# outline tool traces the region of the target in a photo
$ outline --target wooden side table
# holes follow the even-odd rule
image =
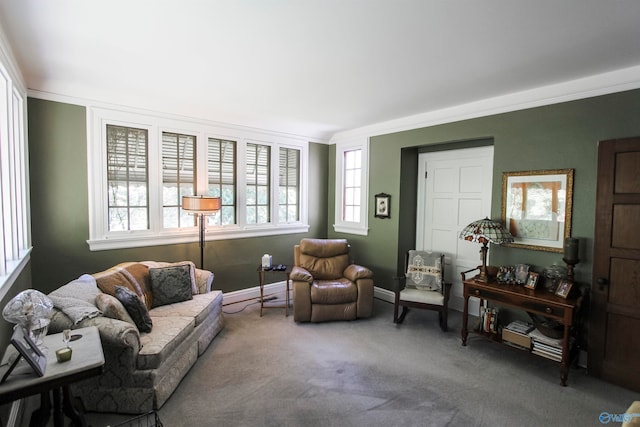
[[[41,394],[41,407],[32,414],[31,426],[46,425],[50,416],[51,408],[49,393],[53,394],[54,426],[64,426],[64,414],[73,420],[74,426],[86,426],[85,415],[74,406],[69,386],[73,383],[102,373],[105,361],[98,329],[95,326],[71,330],[72,341],[68,344],[72,351],[71,361],[61,363],[57,361],[55,351],[64,346],[61,333],[44,336],[44,345],[48,350],[45,374],[40,378],[32,371],[28,373],[20,373],[12,372],[4,383],[0,385],[0,404],[10,403],[29,396],[37,394]],[[0,375],[4,375],[10,364],[4,362],[18,352],[10,345],[5,353],[0,371]],[[73,338],[80,335],[78,339]]]
[[[561,385],[566,386],[568,377],[571,352],[569,344],[571,329],[573,327],[576,313],[580,307],[582,298],[572,298],[564,299],[549,293],[531,290],[518,285],[502,285],[490,282],[481,282],[474,279],[464,280],[463,274],[463,290],[464,304],[461,333],[462,345],[466,347],[468,334],[468,303],[470,296],[480,299],[481,306],[483,300],[489,301],[521,310],[533,313],[553,319],[563,324],[562,351],[560,381]]]
[[[283,274],[286,278],[286,282],[285,307],[285,316],[289,316],[288,315],[290,300],[289,296],[290,290],[290,277],[291,267],[287,265],[285,270],[264,270],[260,264],[257,269],[258,274],[259,278],[260,296],[260,315],[262,318],[263,312],[263,308],[282,308],[282,306],[264,306],[264,296],[265,276],[270,273],[277,274]]]

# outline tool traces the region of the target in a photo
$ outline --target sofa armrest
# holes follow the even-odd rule
[[[198,289],[198,293],[201,294],[209,293],[211,290],[212,283],[214,279],[214,275],[211,271],[195,268],[195,276],[196,284]]]
[[[350,264],[345,270],[343,274],[345,278],[349,279],[353,282],[355,282],[359,279],[371,279],[373,276],[373,272],[367,268],[354,264]]]
[[[79,328],[82,327],[95,326],[98,328],[101,340],[104,344],[115,347],[130,347],[137,353],[141,347],[140,340],[140,336],[139,332],[135,326],[127,322],[102,316],[98,316],[81,322],[75,327]]]
[[[313,282],[313,277],[310,272],[303,268],[299,266],[294,266],[289,276],[292,281],[306,282],[310,284]]]

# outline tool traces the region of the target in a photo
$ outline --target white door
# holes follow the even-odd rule
[[[491,202],[493,167],[493,146],[419,154],[417,225],[416,249],[445,253],[445,280],[453,283],[450,304],[451,308],[461,311],[463,307],[462,286],[460,272],[467,270],[480,265],[480,245],[459,239],[459,233],[468,223],[491,216]],[[474,299],[470,301],[470,312],[477,313],[478,301]]]

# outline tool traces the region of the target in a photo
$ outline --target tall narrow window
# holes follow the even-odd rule
[[[214,138],[208,138],[208,170],[208,195],[221,198],[221,209],[213,215],[208,216],[208,224],[213,225],[225,225],[236,224],[236,182],[235,178],[236,166],[236,142]]]
[[[196,191],[195,185],[196,181],[196,161],[195,157],[196,137],[194,136],[175,133],[163,132],[162,137],[162,171],[163,193],[163,228],[170,228],[195,226],[195,216],[189,214],[181,209],[182,195],[194,195]]]
[[[246,153],[246,220],[247,224],[265,224],[270,222],[270,157],[271,155],[270,146],[252,143],[248,143]]]
[[[344,180],[343,189],[344,193],[343,204],[343,220],[346,222],[356,222],[360,221],[361,196],[362,156],[362,149],[357,149],[344,152]]]
[[[300,157],[300,152],[298,149],[284,148],[280,148],[279,155],[279,202],[278,221],[281,223],[290,223],[299,221],[300,217],[299,189]]]
[[[145,230],[149,228],[148,185],[148,132],[144,129],[137,129],[123,126],[107,125],[107,176],[108,198],[108,231],[120,231]]]

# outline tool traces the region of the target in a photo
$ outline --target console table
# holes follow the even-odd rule
[[[44,345],[48,350],[45,374],[39,378],[32,370],[25,373],[12,372],[4,383],[0,385],[0,404],[12,402],[32,395],[41,394],[41,407],[33,413],[30,426],[46,425],[52,408],[48,393],[52,391],[54,403],[54,426],[64,426],[64,413],[71,418],[75,426],[86,426],[84,416],[73,404],[73,398],[69,389],[71,383],[103,373],[104,357],[99,332],[95,326],[71,330],[72,341],[68,344],[72,351],[71,361],[61,363],[56,360],[55,350],[64,346],[61,333],[44,336]],[[9,346],[3,358],[2,375],[8,368],[8,363],[4,364],[13,354],[17,353],[13,346]]]
[[[463,290],[464,304],[461,333],[462,345],[466,347],[468,334],[468,305],[469,297],[475,297],[480,299],[480,305],[485,300],[547,317],[555,320],[563,324],[564,328],[562,343],[561,373],[560,378],[563,387],[567,384],[570,360],[570,347],[569,343],[571,328],[574,323],[575,317],[583,297],[564,299],[542,290],[538,291],[525,288],[521,285],[498,284],[494,282],[481,282],[474,279],[465,280],[463,272]]]

